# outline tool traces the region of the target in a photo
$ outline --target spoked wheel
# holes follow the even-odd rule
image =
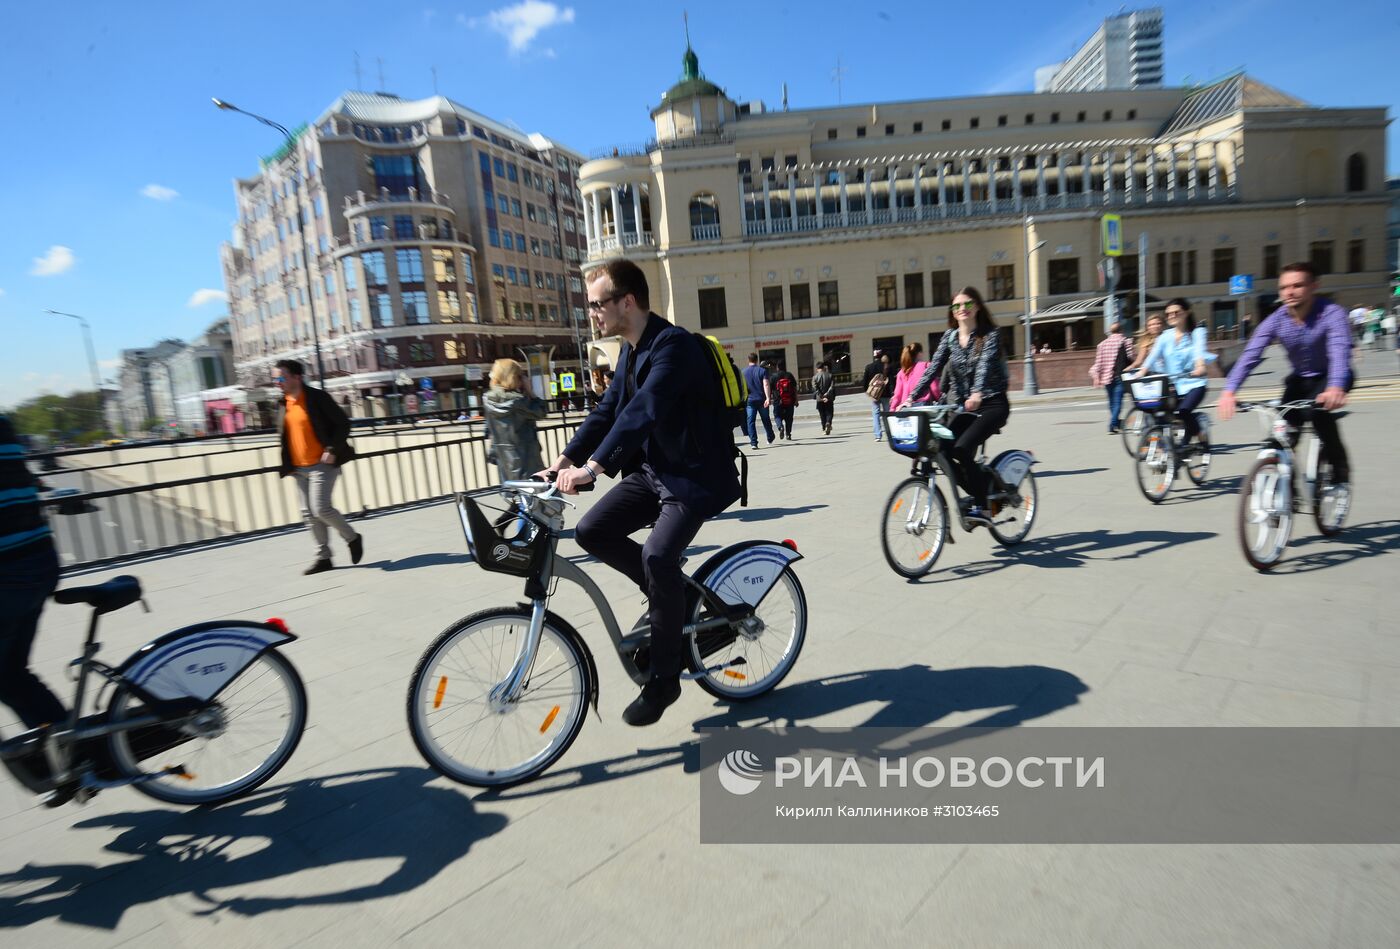
[[[732,627],[709,630],[687,637],[688,660],[692,672],[715,669],[696,680],[701,687],[715,696],[732,700],[748,699],[766,693],[780,683],[792,668],[805,642],[807,611],[805,596],[800,583],[790,569],[784,570],[757,606],[753,616],[737,621]],[[695,623],[711,615],[698,596],[686,622]]]
[[[180,725],[156,725],[116,732],[109,737],[109,748],[115,765],[128,777],[143,779],[134,788],[162,801],[187,805],[209,804],[229,800],[257,788],[282,768],[295,750],[306,725],[307,697],[301,678],[287,660],[273,649],[263,652],[221,690],[208,706]],[[117,688],[107,710],[111,725],[149,713],[146,704],[127,688]]]
[[[534,662],[514,700],[503,697],[504,686],[528,633],[530,610],[496,608],[471,615],[445,630],[423,655],[414,671],[408,694],[408,723],[416,747],[432,767],[457,782],[482,787],[504,787],[536,776],[561,757],[579,734],[594,687],[592,666],[578,633],[558,617],[547,612]]]
[[[994,538],[1003,546],[1013,546],[1023,541],[1033,527],[1038,501],[1038,495],[1033,472],[1027,471],[1020,485],[1015,491],[991,500],[991,512],[992,522],[989,528]]]
[[[1169,428],[1164,423],[1148,427],[1141,437],[1136,454],[1136,475],[1138,484],[1144,496],[1153,503],[1160,503],[1169,492],[1176,474],[1176,465]]]
[[[1208,442],[1203,442],[1199,437],[1187,447],[1184,459],[1187,473],[1193,483],[1199,486],[1205,483],[1209,474],[1212,457],[1212,453]]]
[[[1258,570],[1267,570],[1278,562],[1289,540],[1293,518],[1291,485],[1275,461],[1266,458],[1257,462],[1246,477],[1241,492],[1239,519],[1241,548],[1247,561]]]
[[[1318,529],[1325,536],[1334,536],[1342,530],[1351,502],[1350,485],[1338,486],[1333,483],[1332,465],[1324,459],[1319,461],[1317,476],[1314,486],[1314,514]]]
[[[892,569],[901,576],[912,579],[922,576],[932,569],[943,547],[948,529],[948,508],[941,491],[926,478],[909,477],[896,487],[887,500],[882,516],[881,541],[886,559]]]
[[[1143,410],[1134,406],[1123,419],[1120,428],[1123,443],[1125,450],[1130,457],[1134,457],[1147,423],[1148,417]]]

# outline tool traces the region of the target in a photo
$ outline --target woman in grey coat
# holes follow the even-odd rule
[[[545,467],[539,445],[535,422],[547,414],[547,402],[530,394],[527,389],[528,378],[520,364],[511,359],[497,359],[493,365],[490,375],[490,387],[484,398],[484,415],[501,481],[525,479]]]

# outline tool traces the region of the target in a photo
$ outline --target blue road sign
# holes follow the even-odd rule
[[[1253,279],[1252,275],[1246,274],[1241,275],[1233,275],[1230,279],[1229,286],[1230,294],[1235,295],[1244,295],[1253,292]]]
[[[420,382],[420,389],[432,391],[434,387],[433,380],[429,378],[423,378]]]

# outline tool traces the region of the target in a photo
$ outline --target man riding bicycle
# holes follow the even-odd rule
[[[1317,296],[1318,285],[1316,271],[1310,263],[1300,262],[1283,267],[1279,277],[1279,294],[1283,304],[1260,324],[1228,377],[1218,405],[1218,417],[1225,422],[1234,416],[1237,390],[1262,359],[1265,348],[1273,341],[1283,345],[1293,371],[1284,381],[1283,402],[1311,399],[1328,412],[1312,412],[1312,424],[1332,469],[1333,491],[1349,492],[1350,475],[1348,458],[1336,420],[1329,412],[1344,406],[1354,380],[1350,364],[1351,335],[1346,312],[1336,303]]]
[[[588,275],[588,306],[601,335],[624,338],[613,384],[550,468],[562,493],[573,494],[603,474],[623,473],[623,479],[578,522],[574,536],[583,549],[631,579],[649,599],[648,618],[651,628],[650,679],[622,716],[629,725],[652,725],[679,696],[686,597],[680,559],[704,522],[722,511],[740,497],[731,429],[719,409],[721,395],[700,342],[692,334],[649,311],[649,289],[643,272],[629,260],[610,259]],[[653,530],[643,545],[628,536],[654,522]]]

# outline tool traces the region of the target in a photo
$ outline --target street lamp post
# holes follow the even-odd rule
[[[80,323],[84,337],[89,366],[94,388],[100,396],[102,389],[91,333],[90,325],[86,319],[80,315],[50,309],[43,311],[49,314],[62,316],[75,319]]]
[[[1038,391],[1031,334],[1031,296],[1030,292],[1031,272],[1031,253],[1047,245],[1044,239],[1032,246],[1029,240],[1030,227],[1034,222],[1033,217],[1027,217],[1024,222],[1023,235],[1025,248],[1024,299],[1024,324],[1023,328],[1025,349],[1024,358],[1024,395],[1037,395]]]
[[[264,117],[241,109],[219,98],[212,98],[213,103],[221,110],[235,112],[249,117],[280,132],[284,137],[286,146],[293,161],[293,197],[297,212],[297,224],[303,255],[303,271],[307,296],[307,304],[310,314],[318,382],[325,387],[325,373],[319,339],[319,331],[314,300],[314,289],[311,277],[312,258],[306,236],[306,221],[301,204],[299,188],[302,172],[299,151],[294,138],[288,129],[280,124]]]

